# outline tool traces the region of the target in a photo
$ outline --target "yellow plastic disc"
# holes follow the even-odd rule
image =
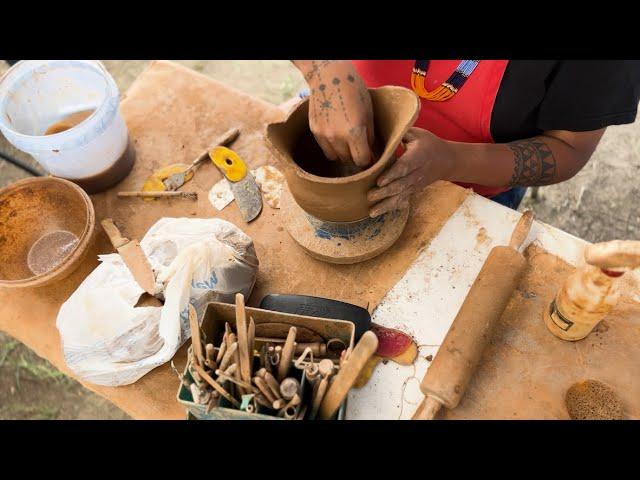
[[[247,173],[247,168],[245,162],[232,150],[222,146],[218,146],[209,152],[209,155],[214,164],[220,169],[221,169],[227,179],[233,182],[237,182],[243,179]]]

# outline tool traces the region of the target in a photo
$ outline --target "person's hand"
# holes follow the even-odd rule
[[[367,167],[372,161],[372,147],[374,139],[374,128],[372,104],[368,90],[350,61],[310,61],[295,62],[303,72],[311,90],[309,109],[309,120],[310,128],[327,158],[334,161],[352,162],[361,167]]]
[[[426,130],[415,128],[411,128],[404,137],[405,151],[390,168],[377,178],[377,186],[368,192],[368,200],[375,203],[370,210],[370,217],[376,217],[393,210],[408,208],[411,195],[421,190],[435,181],[449,179],[454,167],[454,155],[448,143]]]

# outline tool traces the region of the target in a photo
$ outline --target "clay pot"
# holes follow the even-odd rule
[[[93,238],[95,223],[95,215],[93,206],[89,197],[80,187],[69,181],[54,177],[41,177],[24,179],[0,190],[0,287],[31,287],[42,286],[65,278],[75,270],[83,259]],[[28,256],[30,251],[38,241],[59,231],[78,240],[65,254],[64,260],[52,269],[35,275],[29,267]],[[45,256],[52,250],[41,243]]]
[[[325,158],[301,158],[300,140],[311,135],[308,118],[309,98],[302,102],[293,110],[284,122],[271,124],[267,128],[266,136],[267,144],[283,168],[290,191],[297,204],[307,213],[321,220],[333,222],[349,222],[361,220],[367,217],[371,204],[367,198],[367,193],[375,184],[377,178],[395,159],[395,152],[404,135],[416,120],[420,107],[420,101],[413,91],[402,87],[387,86],[369,90],[373,106],[376,134],[383,150],[378,160],[367,169],[353,175],[342,177],[320,176],[309,172],[309,166],[315,166],[314,162],[331,162]]]

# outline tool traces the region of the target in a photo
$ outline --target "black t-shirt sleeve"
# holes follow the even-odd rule
[[[552,130],[585,131],[596,130],[611,125],[630,123],[634,122],[640,97],[640,61],[608,60],[604,61],[588,60],[560,61],[547,80],[547,88],[538,112],[536,127],[543,131]]]

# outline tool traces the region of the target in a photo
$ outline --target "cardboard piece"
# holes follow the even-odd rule
[[[254,239],[260,265],[256,287],[247,304],[255,307],[267,293],[288,293],[324,296],[352,303],[373,309],[400,278],[424,247],[432,240],[470,192],[452,184],[439,181],[419,195],[404,232],[393,247],[379,257],[356,265],[332,265],[312,259],[291,239],[280,223],[280,211],[266,205],[260,216],[249,225],[245,224],[236,205],[232,204],[219,213],[207,199],[208,190],[223,177],[213,164],[205,161],[189,184],[189,190],[198,191],[198,202],[175,199],[146,200],[138,198],[117,198],[117,191],[138,191],[150,174],[163,166],[174,163],[189,163],[217,137],[232,127],[238,127],[241,132],[233,147],[252,169],[275,162],[263,140],[264,126],[284,118],[284,113],[275,106],[237,91],[203,75],[168,61],[156,61],[135,81],[125,96],[121,108],[136,154],[136,162],[129,176],[110,190],[92,196],[97,221],[110,216],[132,238],[142,238],[150,226],[162,217],[220,217],[237,225]],[[43,288],[14,290],[0,289],[0,328],[28,346],[69,375],[63,359],[59,335],[55,323],[59,307],[97,265],[97,255],[114,251],[105,233],[97,228],[94,242],[81,266],[64,281]],[[135,418],[148,419],[185,419],[185,411],[175,398],[178,379],[166,363],[132,385],[117,388],[84,385],[108,399]],[[187,342],[173,358],[178,371],[183,371],[186,360]]]

